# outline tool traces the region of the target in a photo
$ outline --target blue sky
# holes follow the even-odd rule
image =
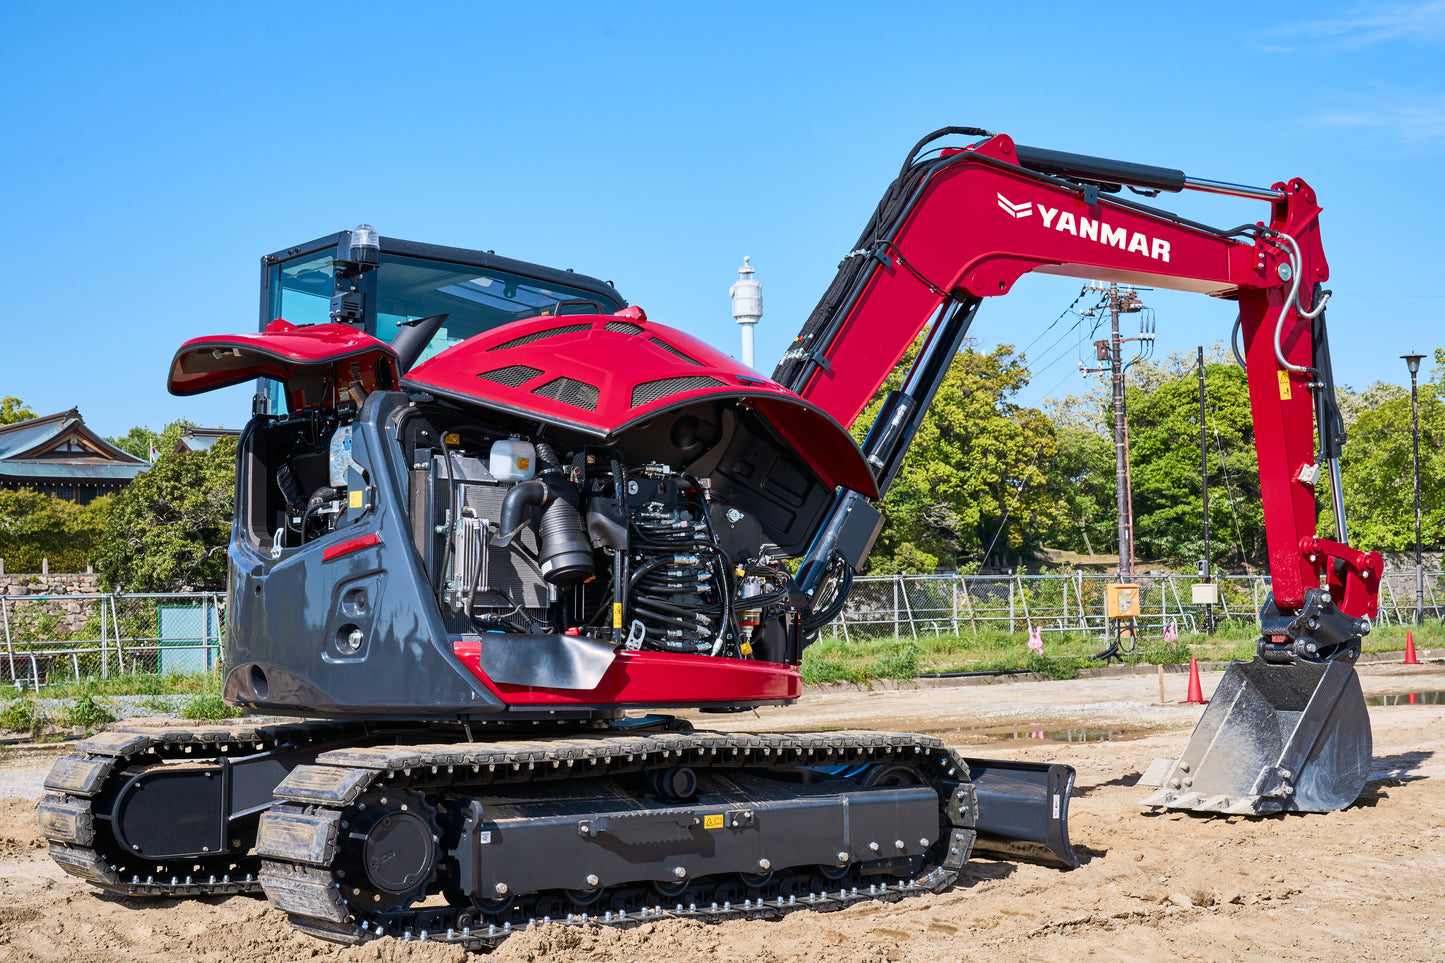
[[[925,132],[951,123],[1002,130],[1023,143],[1176,167],[1199,177],[1263,185],[1300,175],[1318,190],[1335,297],[1330,312],[1337,378],[1356,386],[1408,379],[1400,353],[1444,346],[1440,175],[1445,157],[1445,1],[1424,3],[1138,4],[367,4],[6,4],[0,7],[0,271],[5,275],[0,390],[45,413],[75,406],[105,435],[179,418],[238,427],[248,414],[248,388],[181,400],[165,393],[165,368],[175,348],[189,336],[254,329],[260,255],[367,220],[386,235],[477,248],[608,278],[651,316],[737,352],[727,293],[743,254],[751,255],[766,297],[757,366],[768,371],[823,291],[909,147]],[[983,307],[974,331],[984,343],[1028,344],[1075,298],[1078,282],[1034,276]],[[1227,337],[1232,306],[1196,296],[1153,291],[1160,355]],[[1067,318],[1029,351],[1038,374],[1023,401],[1086,390]],[[1170,208],[1229,226],[1267,215],[1261,203],[1166,196]]]

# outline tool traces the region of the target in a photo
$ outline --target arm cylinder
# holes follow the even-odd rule
[[[1015,147],[1020,165],[1026,168],[1085,181],[1133,186],[1169,192],[1179,192],[1185,188],[1187,179],[1182,171],[1124,161],[1021,145]]]

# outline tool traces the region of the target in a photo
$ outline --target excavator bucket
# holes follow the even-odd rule
[[[1260,814],[1285,811],[1326,812],[1347,807],[1357,799],[1368,777],[1372,748],[1371,728],[1359,680],[1352,666],[1346,663],[1275,665],[1257,658],[1249,662],[1232,662],[1181,755],[1164,776],[1160,790],[1140,805],[1172,809],[1239,814]]]

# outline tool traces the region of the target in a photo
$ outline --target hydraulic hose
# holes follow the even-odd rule
[[[458,492],[456,483],[451,450],[446,441],[446,433],[442,433],[440,440],[447,472],[449,493],[447,526],[444,540],[443,561],[441,568],[441,587],[438,592],[438,602],[442,602],[446,589],[447,572],[450,568],[453,543],[453,536],[459,518],[457,507]]]
[[[627,545],[614,549],[613,577],[612,581],[614,619],[613,638],[615,644],[622,645],[622,627],[626,622],[626,595],[628,556]],[[624,541],[626,541],[626,518],[629,514],[626,498],[626,477],[625,466],[621,458],[614,454],[610,461],[614,488],[614,496],[623,515]]]
[[[1300,318],[1311,321],[1322,312],[1331,296],[1330,292],[1324,292],[1310,311],[1304,310],[1298,300],[1301,278],[1302,257],[1298,244],[1292,236],[1279,231],[1272,231],[1271,238],[1283,241],[1290,255],[1291,279],[1291,287],[1281,309],[1274,332],[1273,345],[1277,362],[1285,369],[1300,373],[1314,373],[1315,369],[1310,366],[1296,365],[1286,360],[1282,351],[1282,331],[1286,316],[1292,306]]]
[[[829,623],[841,613],[849,595],[853,584],[853,569],[840,559],[841,571],[837,578],[834,598],[823,609],[811,613],[802,620],[804,630],[812,631],[821,628]]]

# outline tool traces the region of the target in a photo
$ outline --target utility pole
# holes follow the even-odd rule
[[[1116,454],[1116,506],[1118,517],[1119,577],[1122,581],[1133,574],[1133,523],[1130,493],[1124,370],[1121,347],[1125,341],[1153,341],[1153,331],[1142,332],[1139,338],[1121,338],[1119,327],[1120,314],[1140,312],[1144,307],[1133,287],[1111,282],[1106,288],[1099,282],[1091,282],[1089,290],[1107,291],[1106,301],[1111,316],[1111,336],[1109,340],[1095,342],[1097,360],[1108,362],[1108,367],[1081,369],[1086,373],[1110,372],[1114,435]]]

